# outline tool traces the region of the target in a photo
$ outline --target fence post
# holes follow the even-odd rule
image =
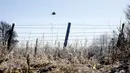
[[[28,52],[29,45],[29,41],[27,41],[26,44],[26,50],[24,56],[25,58],[27,56]]]
[[[68,25],[65,38],[64,43],[64,47],[63,47],[64,49],[67,45],[67,43],[69,35],[71,24],[69,21]]]
[[[7,49],[10,50],[11,42],[13,32],[15,24],[13,22],[12,27],[9,33],[9,35],[10,35],[8,40]]]
[[[117,47],[123,46],[124,42],[124,34],[123,29],[124,31],[124,26],[125,24],[123,22],[122,27],[122,28],[118,36],[117,45]]]
[[[38,39],[37,37],[36,42],[36,44],[34,52],[34,57],[36,57],[37,51]]]

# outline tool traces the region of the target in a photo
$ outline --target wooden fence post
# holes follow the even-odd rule
[[[64,43],[64,47],[63,47],[64,49],[67,45],[67,43],[69,35],[71,24],[69,21],[68,25],[65,38]]]
[[[9,35],[10,35],[8,40],[7,49],[10,50],[11,42],[13,32],[15,24],[13,22],[12,27],[9,33]]]
[[[124,26],[125,24],[123,22],[122,27],[122,28],[118,36],[117,47],[123,46],[125,37],[124,38],[124,34],[123,29],[124,31]]]
[[[29,45],[29,41],[27,41],[26,44],[26,50],[24,56],[25,58],[27,56],[28,52]]]
[[[34,57],[36,57],[37,51],[38,41],[38,37],[36,40],[36,44],[34,53]]]

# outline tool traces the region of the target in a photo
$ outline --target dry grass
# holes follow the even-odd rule
[[[96,59],[92,58],[93,59],[88,59],[86,56],[85,58],[83,53],[79,50],[77,50],[77,52],[74,50],[72,50],[76,52],[71,52],[69,48],[65,50],[67,51],[65,53],[63,50],[59,50],[60,54],[59,55],[54,51],[56,50],[51,51],[48,47],[47,50],[49,50],[50,54],[37,54],[36,58],[35,56],[34,58],[32,53],[30,53],[28,58],[26,57],[24,57],[24,55],[19,53],[20,51],[21,50],[15,51],[16,52],[10,54],[8,57],[8,61],[3,62],[0,66],[0,67],[2,70],[5,69],[4,71],[7,73],[7,72],[14,73],[36,73],[42,71],[46,73],[101,73],[110,69],[111,67],[111,65],[106,65],[108,66],[99,67],[101,66]],[[28,63],[29,61],[29,65]]]
[[[0,66],[0,71],[3,71],[3,73],[41,73],[39,72],[44,73],[104,73],[102,72],[108,73],[112,67],[117,67],[121,64],[117,63],[106,65],[102,65],[100,64],[98,58],[97,60],[97,56],[90,57],[90,59],[87,57],[89,57],[87,52],[84,51],[87,51],[86,47],[78,48],[80,49],[75,49],[74,47],[70,46],[65,49],[63,49],[59,47],[52,47],[47,44],[46,46],[45,44],[43,48],[37,48],[37,53],[34,58],[34,50],[31,49],[33,48],[28,47],[28,51],[25,50],[27,49],[26,47],[14,48],[13,52],[7,55],[8,60],[1,63]],[[26,52],[26,56],[25,54]],[[5,56],[4,54],[3,56]]]

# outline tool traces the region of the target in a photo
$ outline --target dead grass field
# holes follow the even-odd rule
[[[76,53],[76,50],[63,50],[65,51],[61,50],[57,50],[59,51],[57,53],[56,50],[49,50],[49,47],[48,49],[48,53],[47,51],[42,54],[37,54],[37,55],[35,58],[32,53],[28,53],[29,55],[29,57],[28,58],[23,56],[24,51],[23,50],[19,51],[18,50],[13,52],[8,55],[7,56],[7,60],[0,64],[0,70],[4,72],[2,73],[109,73],[111,68],[118,66],[120,65],[115,63],[112,65],[113,64],[107,65],[101,65],[97,60],[95,57],[90,57],[92,58],[88,59],[87,55],[83,54],[83,51],[79,50],[78,49]],[[29,61],[29,66],[28,64]],[[46,54],[47,53],[49,54]]]

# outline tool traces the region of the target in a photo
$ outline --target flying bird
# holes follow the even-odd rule
[[[56,15],[56,13],[54,12],[52,12],[52,15]]]

